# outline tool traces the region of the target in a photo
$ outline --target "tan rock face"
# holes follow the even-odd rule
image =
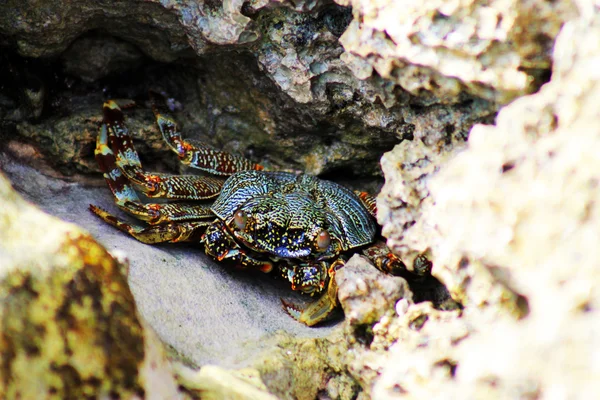
[[[393,313],[396,302],[402,298],[412,302],[412,295],[407,283],[403,278],[386,275],[375,268],[367,261],[359,256],[353,256],[344,267],[335,275],[339,287],[338,298],[344,309],[347,324],[351,327],[356,327],[372,325],[381,319],[385,314]]]
[[[415,144],[400,145],[384,159],[387,184],[379,200],[384,212],[379,215],[392,245],[401,251],[428,251],[434,264],[433,272],[465,306],[460,319],[448,318],[435,329],[436,339],[428,338],[419,348],[399,339],[381,359],[383,372],[373,389],[374,398],[475,398],[480,397],[515,398],[585,397],[600,390],[600,367],[595,356],[599,345],[597,337],[600,284],[598,239],[600,235],[600,198],[597,162],[600,148],[599,113],[596,100],[600,94],[597,59],[599,54],[600,16],[583,2],[579,5],[582,17],[566,22],[558,36],[553,53],[554,67],[551,81],[536,94],[518,99],[500,111],[495,126],[474,126],[464,151],[432,168],[420,167],[423,176],[400,167],[407,165],[403,150]],[[406,231],[391,221],[407,221],[389,215],[409,215],[416,222]],[[462,325],[465,335],[458,341],[452,338],[451,326]],[[448,373],[435,372],[439,365],[449,366]],[[429,158],[418,155],[426,151],[409,153],[422,160]],[[436,349],[434,357],[427,356],[428,349]],[[398,158],[405,164],[388,162]]]
[[[343,58],[358,77],[367,78],[375,71],[380,75],[394,81],[410,94],[419,95],[429,92],[442,101],[454,102],[464,90],[483,98],[503,103],[533,90],[536,70],[548,68],[553,41],[563,23],[575,14],[575,6],[569,1],[550,2],[532,1],[456,1],[428,0],[419,2],[387,0],[378,1],[362,0],[340,0],[338,4],[353,5],[354,20],[340,39],[346,51]]]

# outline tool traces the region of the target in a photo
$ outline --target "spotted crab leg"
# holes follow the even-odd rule
[[[381,271],[393,275],[404,275],[408,273],[408,271],[404,263],[394,254],[390,250],[385,243],[385,241],[380,239],[362,251],[365,256]],[[376,219],[377,206],[375,197],[366,192],[355,191],[361,202],[367,209],[372,216]]]
[[[109,146],[109,125],[104,123],[97,138],[95,156],[118,206],[123,210],[142,220],[146,221],[154,226],[143,226],[130,224],[112,215],[106,211],[94,205],[90,205],[90,210],[106,222],[129,234],[141,242],[151,244],[166,242],[195,241],[199,240],[206,227],[211,221],[196,221],[200,219],[205,219],[214,217],[208,206],[203,205],[179,203],[175,204],[143,204],[140,200],[130,181],[117,164],[118,158]],[[134,152],[134,160],[138,155]]]
[[[211,221],[172,222],[159,225],[143,226],[130,224],[121,219],[114,216],[102,209],[94,205],[90,205],[90,210],[106,222],[124,232],[129,234],[139,241],[148,244],[154,244],[168,242],[179,242],[190,241],[197,242],[200,238],[206,227]]]
[[[138,188],[148,197],[159,197],[168,199],[199,200],[216,197],[219,193],[223,184],[222,179],[189,175],[173,175],[149,173],[143,170],[138,154],[134,147],[130,134],[124,122],[124,116],[117,102],[113,100],[106,101],[103,107],[104,121],[100,136],[102,136],[102,155],[106,154],[107,149],[114,153],[114,163],[125,177]]]
[[[231,175],[237,172],[247,170],[263,170],[262,166],[251,162],[245,158],[221,151],[216,150],[209,146],[203,143],[189,139],[183,139],[175,121],[169,116],[167,107],[165,106],[163,96],[154,92],[150,92],[152,103],[152,107],[156,118],[157,124],[165,140],[170,147],[178,156],[181,162],[192,167],[217,175]]]
[[[152,204],[143,204],[128,179],[117,165],[117,160],[112,150],[108,145],[108,130],[106,125],[103,125],[97,138],[95,153],[96,159],[107,183],[115,199],[115,203],[123,210],[139,219],[143,220],[151,224],[156,224],[167,222],[185,221],[202,219],[215,217],[208,205],[178,203]]]
[[[335,278],[335,272],[345,264],[345,261],[338,259],[328,268],[328,281],[325,292],[319,299],[311,303],[304,309],[294,304],[281,300],[284,310],[294,319],[308,326],[313,326],[323,321],[329,317],[334,310],[338,307],[339,303],[337,295],[338,287]]]

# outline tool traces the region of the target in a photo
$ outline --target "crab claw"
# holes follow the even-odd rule
[[[294,304],[285,301],[281,299],[284,311],[294,319],[308,326],[313,326],[327,319],[336,308],[338,304],[337,293],[337,285],[333,276],[330,280],[325,294],[315,301],[310,304],[304,309]]]
[[[302,311],[301,308],[296,305],[292,303],[286,302],[285,300],[281,299],[280,300],[282,304],[282,305],[285,312],[294,319],[298,321],[300,321],[302,315]]]

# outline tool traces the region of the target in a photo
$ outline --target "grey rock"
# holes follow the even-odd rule
[[[127,42],[111,37],[105,37],[93,35],[83,37],[73,43],[63,54],[65,72],[80,77],[83,81],[92,82],[111,74],[119,73],[138,66],[142,63],[143,55],[135,46]]]

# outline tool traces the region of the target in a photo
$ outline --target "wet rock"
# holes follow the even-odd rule
[[[339,4],[353,6],[354,19],[340,39],[346,52],[342,57],[358,77],[370,77],[375,70],[382,77],[392,80],[408,92],[416,96],[424,96],[423,91],[443,102],[456,102],[464,91],[495,102],[506,103],[517,96],[532,92],[539,84],[537,76],[541,71],[550,67],[550,54],[555,38],[564,22],[576,14],[576,8],[570,1],[548,2],[523,2],[515,1],[489,4],[476,1],[450,2],[435,0],[413,3],[393,1],[374,2],[357,0],[337,0]]]

